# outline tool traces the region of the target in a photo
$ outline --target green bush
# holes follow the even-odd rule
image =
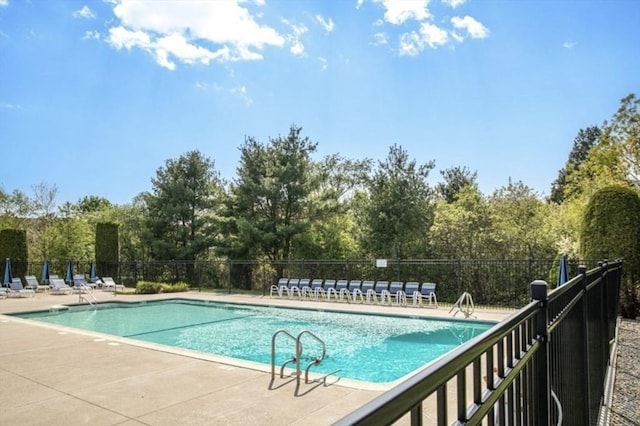
[[[619,258],[623,259],[623,279],[621,288],[620,313],[624,318],[635,318],[640,316],[640,220],[640,196],[632,189],[620,186],[610,186],[597,191],[590,199],[584,214],[582,231],[580,241],[582,259],[614,260]]]
[[[189,290],[188,284],[184,282],[180,282],[173,284],[162,283],[143,281],[139,281],[136,286],[136,294],[152,294],[165,293],[184,292]]]

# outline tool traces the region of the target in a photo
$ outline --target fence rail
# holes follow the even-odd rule
[[[435,411],[428,411],[438,425],[452,424],[547,425],[596,425],[603,395],[610,345],[614,334],[622,267],[621,261],[605,263],[587,272],[585,267],[580,268],[576,277],[549,293],[547,283],[537,279],[530,284],[531,302],[488,331],[458,348],[399,385],[337,422],[336,425],[369,425],[390,424],[407,415],[412,425],[423,425],[423,406],[428,400],[435,404]]]

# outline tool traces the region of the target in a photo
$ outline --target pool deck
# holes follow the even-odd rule
[[[304,379],[297,393],[294,378],[277,379],[271,387],[269,369],[234,365],[218,358],[186,351],[16,318],[2,314],[48,309],[52,306],[78,303],[78,295],[55,295],[38,292],[34,298],[6,298],[0,302],[0,425],[264,425],[329,425],[384,392],[375,388],[356,388],[344,381],[304,384]],[[424,308],[380,306],[303,301],[254,296],[190,292],[161,295],[116,295],[98,290],[93,292],[99,301],[130,301],[163,299],[176,297],[219,301],[377,313],[387,313],[452,318],[449,308]],[[512,312],[505,310],[475,311],[477,319],[499,321]],[[406,418],[398,423],[409,423]]]

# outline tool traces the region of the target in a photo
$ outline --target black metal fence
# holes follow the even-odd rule
[[[485,260],[392,259],[383,262],[373,259],[264,261],[221,259],[219,260],[187,262],[181,261],[140,261],[97,264],[98,276],[111,276],[118,282],[134,288],[138,281],[173,282],[184,281],[193,289],[223,289],[229,292],[250,290],[266,294],[270,286],[276,283],[280,277],[301,278],[346,279],[432,282],[437,284],[438,301],[453,303],[464,292],[472,293],[476,304],[517,308],[528,302],[528,283],[539,278],[554,284],[558,266],[557,259]],[[35,275],[39,277],[43,262],[13,262],[14,276]],[[67,260],[50,262],[50,273],[65,276]],[[91,261],[72,261],[74,273],[88,274]],[[578,264],[570,263],[570,276],[576,273]]]
[[[614,336],[622,262],[603,264],[587,272],[584,266],[573,280],[547,294],[546,282],[537,280],[530,284],[531,302],[488,331],[441,358],[414,376],[337,422],[338,425],[371,425],[390,424],[407,415],[412,425],[422,425],[425,411],[440,425],[448,424],[531,425],[596,425],[603,396],[611,342]],[[434,405],[433,409],[426,410],[426,404]]]

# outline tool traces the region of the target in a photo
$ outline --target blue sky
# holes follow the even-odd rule
[[[488,195],[511,180],[521,180],[542,195],[548,194],[550,185],[565,162],[578,130],[610,119],[623,96],[640,91],[640,1],[634,0],[531,0],[308,0],[130,1],[0,0],[0,137],[4,167],[0,170],[0,185],[6,192],[18,189],[30,194],[32,186],[41,183],[58,186],[57,204],[96,194],[118,204],[129,203],[138,193],[151,190],[151,180],[166,161],[196,148],[213,160],[222,177],[233,180],[245,134],[263,141],[286,134],[292,123],[303,127],[303,134],[318,142],[317,159],[336,152],[347,158],[383,160],[395,142],[420,163],[436,160],[430,183],[440,181],[439,170],[463,165],[478,173],[479,188]]]

